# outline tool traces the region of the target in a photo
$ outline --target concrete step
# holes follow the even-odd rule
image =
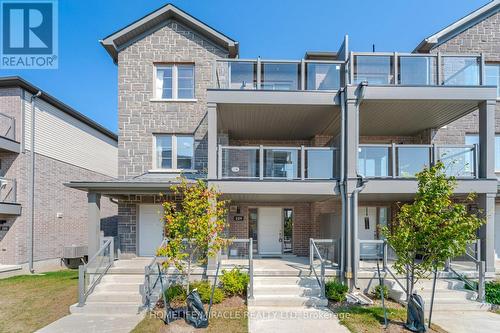
[[[144,277],[145,276],[136,274],[132,275],[126,274],[107,274],[102,277],[101,282],[102,283],[143,283],[144,281]]]
[[[311,272],[308,270],[255,270],[254,272],[254,276],[286,276],[303,277],[307,277],[311,276]]]
[[[465,285],[463,281],[455,279],[437,279],[436,282],[436,289],[454,289],[452,290],[464,289]],[[433,281],[431,280],[421,280],[416,283],[415,288],[417,290],[432,289]]]
[[[142,297],[139,293],[133,292],[135,293],[127,292],[97,292],[92,294],[88,296],[86,303],[105,302],[133,302],[137,304],[142,304]]]
[[[94,293],[105,292],[119,292],[123,291],[128,292],[135,292],[139,294],[142,283],[100,283],[94,288]]]
[[[300,296],[278,295],[255,295],[253,299],[248,299],[248,305],[255,306],[277,306],[286,307],[309,306],[325,306],[328,304],[328,300],[317,297],[304,297]]]
[[[309,277],[287,276],[255,276],[254,279],[254,287],[262,285],[280,286],[289,285],[296,285],[300,286],[307,287],[319,286],[316,277]]]
[[[290,296],[315,296],[319,297],[321,293],[321,290],[318,285],[309,287],[304,287],[297,285],[260,285],[258,286],[254,286],[254,295],[266,295],[273,296],[271,295]]]
[[[452,290],[442,289],[440,290],[436,290],[435,295],[435,299],[442,298],[465,299],[471,300],[475,300],[477,297],[477,292],[472,291],[468,290]],[[417,294],[421,295],[424,299],[431,298],[432,294],[432,290],[428,290],[424,291],[417,291]]]
[[[114,315],[133,315],[139,313],[141,309],[139,304],[135,302],[123,302],[119,303],[113,302],[96,302],[94,303],[87,303],[82,307],[77,306],[77,304],[70,306],[70,313],[74,314],[78,313],[89,314]]]
[[[443,303],[435,302],[433,307],[433,311],[490,311],[490,306],[486,304],[478,302],[470,301],[462,301],[464,302]],[[430,302],[425,302],[425,310],[427,313],[430,309]]]
[[[144,276],[145,272],[145,270],[144,266],[142,267],[128,267],[124,266],[120,267],[113,266],[108,270],[107,274],[117,274],[135,275],[135,274]]]

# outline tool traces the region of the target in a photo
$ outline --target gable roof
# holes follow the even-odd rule
[[[426,38],[414,49],[413,53],[427,53],[432,49],[440,45],[473,26],[491,16],[500,11],[500,0],[494,0],[485,5],[434,34]]]
[[[117,59],[118,53],[124,45],[128,45],[129,42],[155,28],[161,23],[173,18],[186,26],[191,28],[202,35],[210,39],[211,41],[229,51],[229,56],[233,58],[238,55],[238,42],[230,38],[170,3],[162,7],[141,18],[104,38],[100,42],[116,63]]]
[[[18,76],[10,76],[8,77],[0,77],[0,88],[9,87],[18,87],[27,91],[31,94],[35,94],[41,91],[42,93],[39,99],[42,99],[53,106],[71,116],[115,141],[118,141],[118,136],[113,132],[104,127],[88,117],[79,112],[42,90],[37,87],[31,83]]]

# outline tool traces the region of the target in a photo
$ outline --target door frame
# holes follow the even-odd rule
[[[137,203],[136,206],[136,256],[139,257],[141,256],[140,252],[141,240],[141,211],[141,206],[157,206],[161,208],[161,204],[145,203]]]
[[[251,205],[253,206],[248,206],[248,210],[251,209],[257,209],[257,239],[259,234],[259,223],[258,210],[261,208],[279,208],[281,211],[280,229],[281,239],[280,245],[281,249],[280,254],[261,254],[259,248],[257,248],[257,252],[259,256],[283,256],[283,239],[284,233],[283,235],[284,229],[284,209],[289,207],[279,206],[265,206]],[[261,243],[259,239],[258,239],[257,240],[259,245]],[[292,234],[293,236],[293,231]]]

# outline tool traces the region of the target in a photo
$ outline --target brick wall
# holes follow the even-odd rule
[[[212,68],[213,60],[227,57],[227,51],[223,50],[208,40],[179,23],[172,20],[163,27],[155,31],[132,44],[120,52],[118,58],[118,94],[119,134],[119,177],[124,178],[136,176],[144,173],[153,168],[153,133],[172,133],[193,134],[195,138],[195,169],[206,172],[207,164],[207,135],[206,104],[207,90],[212,84]],[[176,62],[195,63],[195,97],[198,102],[163,102],[151,101],[154,97],[154,63],[174,63]]]
[[[62,184],[75,179],[83,179],[91,181],[110,179],[110,177],[37,154],[35,158],[35,210],[34,233],[34,260],[41,260],[59,258],[62,254],[62,248],[66,246],[87,244],[87,198],[85,192],[68,188]],[[0,158],[3,164],[2,171],[6,169],[5,176],[17,180],[17,200],[22,206],[22,216],[7,218],[9,230],[0,234],[0,264],[19,264],[27,262],[27,228],[29,209],[28,186],[29,162],[30,158],[29,154],[20,153],[14,160],[12,154],[1,153]],[[117,206],[103,197],[101,204],[101,213],[103,226],[108,234],[116,225]],[[58,213],[62,214],[61,218],[56,217]],[[9,165],[3,163],[5,161],[10,161]]]

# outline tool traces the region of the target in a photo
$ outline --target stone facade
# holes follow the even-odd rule
[[[214,59],[227,57],[228,52],[216,46],[212,42],[173,20],[168,22],[162,27],[132,44],[121,51],[118,58],[118,100],[119,126],[119,178],[128,178],[140,175],[145,173],[153,168],[153,134],[165,133],[170,134],[189,134],[195,136],[195,169],[202,173],[206,173],[207,165],[207,122],[206,118],[207,108],[206,103],[207,89],[212,87],[212,71]],[[170,102],[154,100],[154,80],[155,64],[164,64],[166,63],[189,63],[194,64],[195,72],[195,102]]]

